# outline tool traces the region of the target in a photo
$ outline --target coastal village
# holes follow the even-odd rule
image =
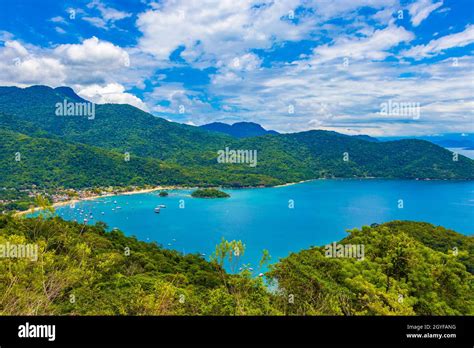
[[[113,187],[115,186],[80,189],[66,189],[64,188],[47,190],[38,188],[35,184],[28,188],[8,188],[4,187],[0,188],[0,212],[5,213],[11,211],[25,211],[35,207],[35,201],[38,196],[42,196],[48,200],[50,204],[55,205],[65,204],[72,201],[85,200],[106,196],[127,193],[150,191],[161,188],[148,185],[140,186]]]

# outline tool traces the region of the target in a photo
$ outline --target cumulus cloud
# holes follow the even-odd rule
[[[147,107],[144,102],[132,94],[126,92],[124,85],[117,82],[119,76],[129,68],[129,54],[121,48],[108,42],[102,41],[93,36],[79,44],[68,44],[60,45],[53,49],[45,49],[33,46],[26,47],[20,41],[6,41],[0,49],[0,85],[11,85],[26,86],[34,84],[42,84],[54,87],[65,85],[72,86],[83,98],[99,103],[109,103],[130,104],[148,112]]]
[[[129,104],[145,111],[149,111],[146,105],[137,97],[130,93],[126,93],[124,86],[117,83],[110,83],[104,86],[96,85],[90,85],[79,89],[77,94],[85,99],[100,104],[110,103],[123,104]]]
[[[54,51],[54,54],[60,57],[64,61],[78,65],[94,65],[103,68],[111,69],[126,66],[130,64],[130,59],[128,53],[121,48],[109,42],[101,41],[96,37],[84,40],[81,44],[66,44],[58,46]]]
[[[305,0],[272,1],[268,0],[243,0],[238,2],[231,0],[204,0],[199,2],[166,0],[161,2],[152,3],[151,8],[138,16],[137,25],[143,35],[139,41],[140,50],[154,55],[156,59],[166,61],[172,52],[179,48],[185,47],[181,55],[187,62],[199,67],[216,66],[222,65],[251,50],[271,48],[277,42],[305,40],[310,34],[330,28],[323,23],[332,18],[343,16],[349,19],[357,16],[357,10],[365,6],[383,10],[389,6],[393,7],[399,2],[395,0],[338,0],[338,2]],[[291,18],[298,18],[296,23]]]
[[[186,61],[203,66],[215,64],[221,64],[238,56],[250,49],[271,47],[276,40],[298,40],[303,38],[305,33],[311,29],[312,23],[305,17],[301,17],[299,25],[295,25],[287,20],[290,12],[296,9],[301,1],[291,0],[279,2],[245,0],[237,2],[230,0],[219,1],[211,0],[205,0],[200,2],[184,1],[166,1],[154,4],[153,8],[139,15],[137,22],[138,27],[143,34],[139,42],[139,46],[143,51],[153,54],[157,59],[167,60],[171,53],[181,46],[185,46],[182,56]]]
[[[466,76],[472,76],[473,57],[459,57],[459,64],[454,67],[451,60],[446,60],[433,64],[420,64],[416,66],[392,64],[367,60],[362,60],[345,68],[338,60],[327,61],[314,65],[303,63],[279,67],[271,71],[264,69],[250,72],[245,81],[223,82],[216,77],[211,92],[227,96],[224,102],[234,110],[240,110],[239,116],[243,119],[259,122],[268,128],[283,131],[301,131],[309,129],[320,129],[333,130],[350,134],[368,134],[376,136],[403,134],[420,134],[437,132],[441,129],[453,132],[474,130],[472,105],[473,99],[471,89],[466,83]],[[417,119],[409,115],[381,115],[381,104],[389,101],[420,104],[421,113]],[[231,113],[221,112],[218,117],[224,121],[236,115]],[[400,77],[402,72],[411,77]]]
[[[66,71],[65,67],[58,59],[31,54],[25,46],[18,41],[6,41],[3,47],[0,47],[0,83],[4,85],[14,85],[45,84],[50,84],[54,85],[66,78]]]
[[[20,42],[16,41],[6,41],[4,46],[7,48],[10,48],[16,54],[21,57],[23,57],[28,55],[28,51],[27,50]]]

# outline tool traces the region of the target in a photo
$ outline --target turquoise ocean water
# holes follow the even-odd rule
[[[256,270],[263,249],[269,249],[273,263],[279,258],[313,245],[324,245],[344,238],[347,229],[394,220],[407,220],[424,221],[456,230],[461,233],[470,235],[474,233],[474,182],[378,180],[317,180],[289,186],[270,188],[225,190],[232,196],[226,199],[195,199],[190,196],[191,190],[181,190],[169,191],[170,195],[164,198],[158,196],[158,192],[108,197],[76,203],[75,207],[64,206],[57,209],[57,214],[66,219],[83,221],[84,217],[88,218],[88,225],[103,220],[111,229],[117,227],[127,235],[134,235],[140,240],[157,242],[165,247],[186,253],[197,252],[208,258],[221,238],[242,240],[247,248],[242,261],[249,264]],[[158,204],[166,205],[158,215],[154,210]],[[403,208],[399,208],[399,200],[403,200]]]

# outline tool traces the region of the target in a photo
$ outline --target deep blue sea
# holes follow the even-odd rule
[[[57,209],[57,213],[65,219],[82,221],[92,213],[93,219],[89,219],[89,224],[100,220],[106,222],[110,229],[117,227],[127,235],[134,235],[142,241],[155,241],[167,248],[175,249],[184,253],[198,252],[208,258],[223,236],[228,240],[243,240],[247,249],[241,261],[251,264],[256,270],[263,249],[268,249],[274,263],[280,258],[313,245],[323,245],[339,240],[347,235],[346,230],[376,223],[381,223],[393,220],[410,220],[430,222],[470,235],[474,233],[474,182],[378,180],[318,180],[289,186],[270,188],[225,190],[232,197],[224,199],[199,199],[190,197],[191,190],[181,190],[169,191],[170,195],[164,198],[158,196],[158,192],[108,197],[76,203],[75,207],[65,206]],[[154,210],[158,204],[166,205],[158,215]],[[403,208],[399,208],[399,200],[403,200]]]

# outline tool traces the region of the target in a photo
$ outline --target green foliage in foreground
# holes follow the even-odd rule
[[[359,261],[354,258],[327,258],[323,247],[317,247],[292,254],[273,266],[268,276],[277,280],[282,297],[294,295],[294,304],[286,306],[285,312],[291,314],[358,315],[474,315],[474,300],[473,275],[466,270],[468,249],[461,248],[453,254],[453,247],[461,245],[472,249],[473,238],[462,235],[430,224],[406,221],[394,221],[383,225],[350,230],[350,235],[339,243],[365,246],[365,258]],[[458,241],[454,239],[448,240],[455,233]],[[427,240],[426,235],[432,235],[433,239]]]
[[[211,188],[207,188],[205,189],[199,189],[192,192],[191,196],[195,198],[225,198],[230,197],[230,195],[224,192],[217,189]]]
[[[425,223],[396,221],[375,227],[364,227],[360,230],[354,229],[341,243],[365,244],[365,260],[325,257],[323,248],[313,248],[293,254],[273,265],[266,278],[274,284],[269,289],[260,277],[252,278],[246,269],[238,274],[227,274],[222,266],[226,263],[237,270],[246,246],[240,241],[222,241],[217,247],[211,263],[194,254],[183,255],[176,251],[164,249],[156,244],[142,242],[117,230],[107,232],[104,224],[99,222],[94,226],[86,226],[51,216],[52,212],[47,212],[50,217],[18,218],[7,215],[0,216],[0,245],[34,243],[40,247],[36,262],[26,258],[0,258],[0,315],[262,315],[444,315],[474,314],[473,297],[473,275],[466,270],[466,247],[472,248],[472,238]],[[451,240],[459,247],[458,255],[453,254]],[[261,263],[268,261],[270,255],[265,250]]]
[[[22,219],[3,215],[0,219],[0,245],[34,243],[39,245],[38,259],[34,262],[26,258],[0,258],[0,315],[50,315],[57,314],[90,315],[270,315],[279,313],[270,303],[272,298],[264,286],[261,278],[251,278],[248,272],[238,275],[228,275],[218,264],[205,261],[201,256],[194,254],[183,255],[176,251],[164,249],[154,243],[139,242],[135,237],[126,237],[118,230],[106,232],[104,224],[98,223],[94,226],[87,226],[63,220],[57,217],[49,218]]]

